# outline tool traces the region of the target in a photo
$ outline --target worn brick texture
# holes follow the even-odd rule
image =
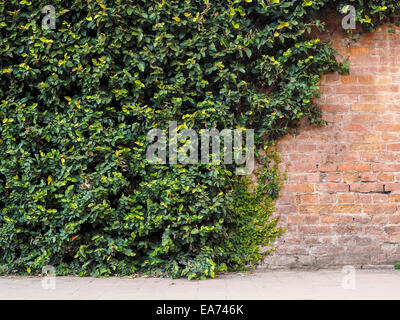
[[[303,122],[297,131],[281,139],[277,145],[277,151],[282,161],[280,169],[287,170],[287,178],[276,207],[280,225],[288,230],[277,242],[277,250],[265,260],[264,267],[327,267],[345,265],[363,266],[372,265],[387,265],[400,263],[400,73],[400,34],[392,35],[388,34],[389,25],[380,28],[375,32],[362,35],[358,42],[349,42],[338,21],[330,37],[342,57],[349,57],[351,68],[349,75],[332,74],[321,76],[321,97],[316,101],[322,110],[324,119],[329,123],[325,126],[312,126]]]

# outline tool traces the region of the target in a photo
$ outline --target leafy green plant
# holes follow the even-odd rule
[[[400,270],[400,264],[395,264],[394,267],[395,268],[393,269]]]
[[[257,263],[272,249],[271,242],[282,233],[273,216],[273,201],[277,198],[281,183],[276,157],[271,154],[264,155],[267,162],[258,174],[258,183],[253,187],[249,180],[235,175],[235,165],[216,164],[176,165],[152,165],[146,161],[147,133],[155,127],[167,131],[168,121],[178,121],[179,125],[198,131],[205,128],[251,128],[255,130],[256,145],[262,149],[289,131],[300,118],[306,117],[313,123],[322,123],[319,109],[312,102],[317,95],[320,73],[336,71],[347,72],[346,65],[338,62],[332,46],[313,35],[312,28],[324,31],[324,24],[317,18],[322,9],[329,7],[340,10],[345,3],[357,5],[357,21],[371,28],[398,10],[397,1],[303,1],[251,0],[212,1],[204,0],[110,1],[52,0],[56,13],[56,29],[46,29],[40,24],[44,16],[41,10],[49,1],[0,0],[0,265],[3,273],[39,273],[45,264],[55,265],[58,273],[101,276],[139,272],[158,272],[191,278],[213,277],[216,272],[245,269]]]

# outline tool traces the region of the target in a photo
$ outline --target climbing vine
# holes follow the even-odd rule
[[[216,272],[244,269],[253,266],[272,250],[272,243],[282,232],[273,216],[273,205],[282,183],[276,155],[263,151],[304,117],[312,123],[323,124],[320,111],[313,101],[318,95],[320,75],[332,71],[347,72],[348,65],[338,62],[331,44],[320,40],[313,31],[324,32],[323,9],[333,9],[343,16],[350,4],[356,8],[355,22],[369,31],[399,11],[398,1],[382,1],[176,0],[134,1],[2,0],[0,7],[0,273],[40,273],[44,265],[54,265],[58,273],[100,276],[152,272],[194,278],[214,277]],[[251,182],[251,176],[236,176],[234,163],[152,164],[146,160],[146,151],[151,143],[146,137],[149,131],[156,128],[167,132],[170,121],[176,121],[179,128],[204,129],[253,129],[257,156],[265,160],[257,166],[256,181]],[[55,28],[41,26],[46,14],[41,11],[47,4],[55,8]]]

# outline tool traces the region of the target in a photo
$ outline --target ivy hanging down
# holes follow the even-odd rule
[[[322,33],[324,28],[321,11],[329,7],[341,14],[347,5],[355,6],[357,23],[371,29],[399,11],[398,1],[376,1],[182,0],[128,1],[43,0],[0,0],[0,272],[39,274],[45,265],[55,266],[57,273],[102,276],[117,274],[123,275],[148,272],[193,278],[214,277],[216,272],[244,269],[253,266],[272,250],[271,244],[282,232],[273,216],[273,206],[282,183],[276,156],[257,152],[287,132],[302,116],[314,123],[322,123],[319,110],[312,102],[318,94],[318,83],[322,72],[346,71],[346,65],[338,62],[330,43],[321,41],[311,30],[316,28]],[[253,129],[257,156],[266,160],[257,166],[255,180],[250,184],[250,176],[236,176],[237,163],[148,163],[146,152],[151,144],[147,136],[153,128],[166,132],[167,142],[171,142],[168,127],[174,120],[180,129],[192,129],[197,133],[203,129],[230,130],[241,128]]]

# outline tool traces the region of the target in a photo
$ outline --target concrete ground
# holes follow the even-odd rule
[[[53,283],[51,278],[29,277],[0,277],[0,300],[19,299],[39,300],[44,299],[76,299],[80,300],[91,299],[175,300],[185,300],[189,299],[202,300],[236,299],[240,300],[257,299],[391,299],[400,299],[400,270],[341,270],[300,271],[264,270],[251,273],[240,273],[220,275],[214,279],[195,281],[190,281],[182,279],[148,278],[119,278],[115,277],[103,278],[56,277]]]

